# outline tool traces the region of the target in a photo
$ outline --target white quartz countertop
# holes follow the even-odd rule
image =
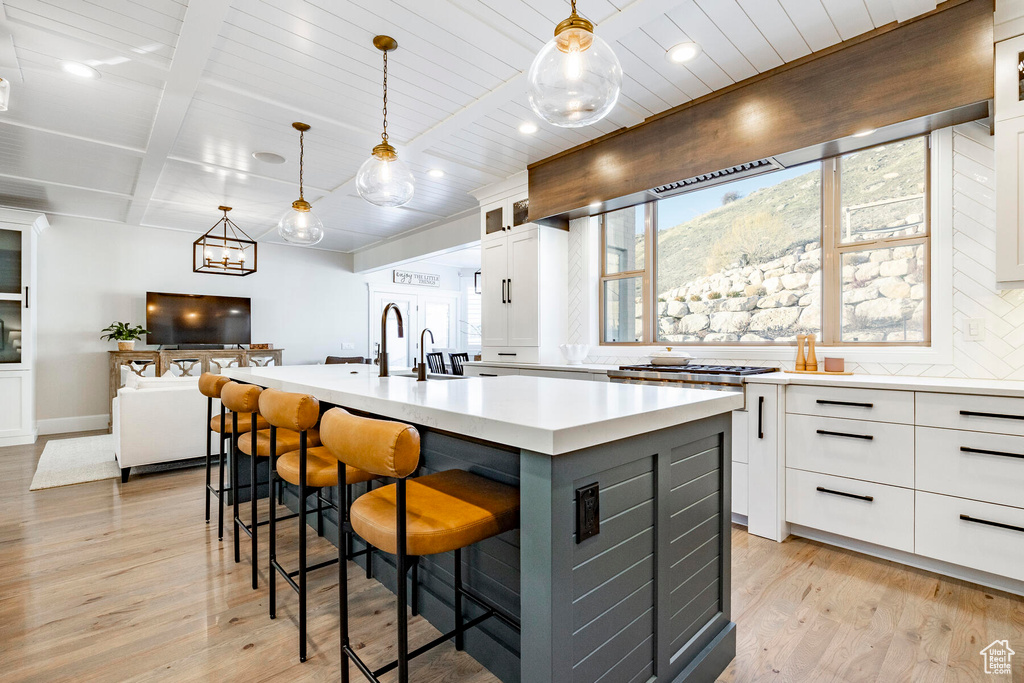
[[[605,374],[610,370],[616,370],[620,367],[616,365],[581,363],[583,364],[550,364],[515,362],[483,361],[471,361],[464,364],[482,367],[506,367],[519,369],[582,372],[597,374]]]
[[[1024,397],[1024,381],[974,379],[960,378],[867,375],[863,374],[845,375],[812,375],[777,372],[748,376],[744,379],[749,383],[824,386],[837,386],[854,388],[936,392],[941,393],[977,394],[1011,397]]]
[[[502,377],[420,381],[406,377],[379,378],[376,366],[344,365],[226,368],[223,374],[234,379],[280,390],[308,393],[324,402],[466,436],[555,456],[740,409],[744,401],[740,393],[594,382],[512,375]]]

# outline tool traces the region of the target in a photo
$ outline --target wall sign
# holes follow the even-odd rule
[[[395,269],[393,277],[394,283],[399,284],[433,287],[440,287],[440,275],[399,270]]]

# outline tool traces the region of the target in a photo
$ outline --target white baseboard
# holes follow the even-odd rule
[[[61,434],[66,433],[107,429],[109,421],[109,414],[102,414],[37,420],[37,427],[39,435]]]
[[[801,537],[907,565],[939,574],[1019,595],[1024,595],[1024,582],[1013,579],[923,556],[837,535],[827,532],[793,524],[791,528],[792,535]]]
[[[29,434],[23,434],[15,436],[6,436],[0,437],[0,447],[26,445],[35,443],[37,439],[37,432],[33,432]]]

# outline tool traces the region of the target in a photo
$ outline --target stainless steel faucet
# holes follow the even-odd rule
[[[421,352],[417,375],[417,381],[427,381],[427,367],[425,361],[425,335],[429,333],[432,345],[434,342],[434,337],[431,330],[429,328],[426,328],[421,332],[420,347]]]
[[[389,311],[394,310],[398,325],[398,338],[404,338],[404,325],[402,316],[398,305],[394,303],[388,303],[383,310],[381,320],[381,335],[379,363],[380,367],[379,377],[389,377],[388,365],[387,344],[387,320]]]

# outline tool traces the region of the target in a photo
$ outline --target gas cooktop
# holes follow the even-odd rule
[[[777,368],[750,366],[706,365],[695,364],[677,365],[668,365],[642,364],[641,365],[621,366],[619,371],[683,373],[706,375],[724,375],[743,376],[777,372]]]

